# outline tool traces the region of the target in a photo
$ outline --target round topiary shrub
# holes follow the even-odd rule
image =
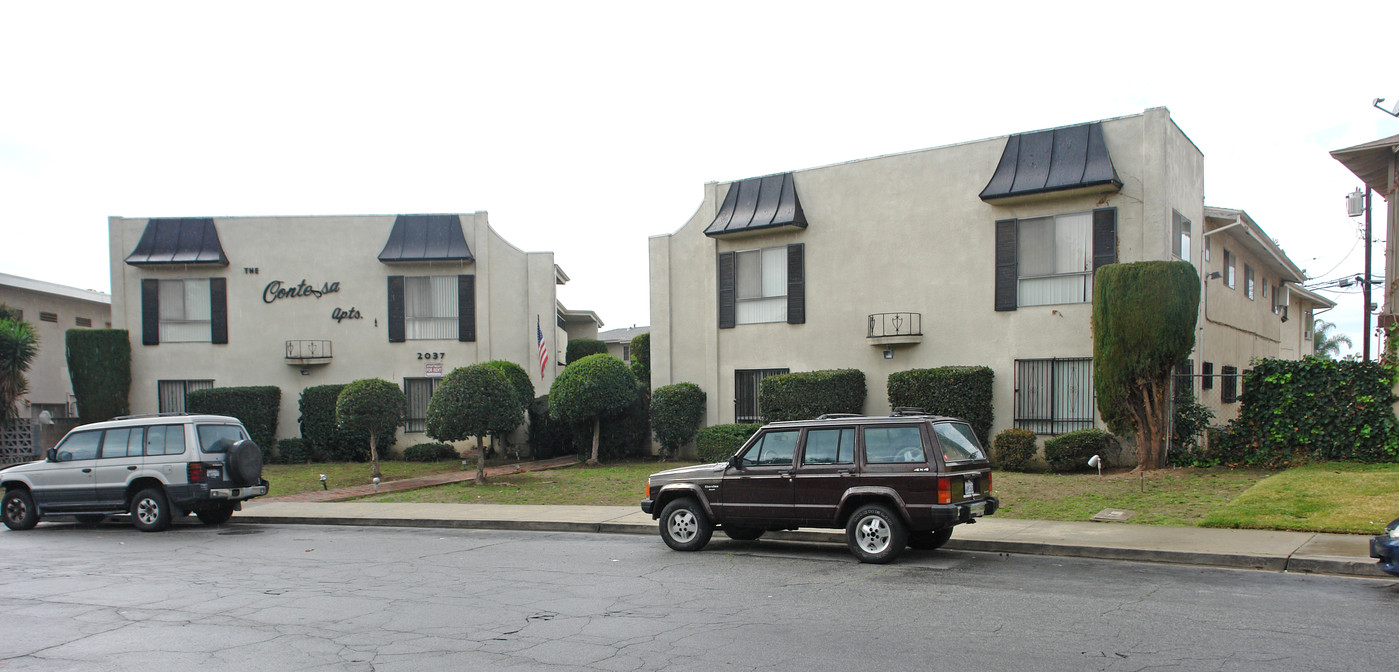
[[[700,429],[695,438],[698,459],[703,462],[723,462],[735,454],[738,450],[762,425],[753,423],[751,424],[735,424],[715,425]]]
[[[1087,471],[1091,469],[1087,463],[1090,457],[1097,454],[1106,463],[1115,462],[1117,451],[1117,444],[1112,434],[1099,429],[1085,429],[1064,434],[1044,441],[1045,459],[1051,471],[1061,473]]]
[[[301,438],[280,439],[276,444],[276,462],[284,464],[305,464],[313,461],[313,455],[311,443]]]
[[[403,452],[403,460],[413,462],[431,462],[460,459],[460,455],[452,445],[445,443],[436,442],[419,444],[405,448]]]
[[[656,439],[662,446],[667,457],[677,453],[680,448],[694,439],[705,414],[706,394],[694,383],[678,383],[657,388],[651,399],[651,421]]]
[[[1037,453],[1036,437],[1034,433],[1026,429],[1011,428],[1003,431],[996,435],[994,440],[991,458],[995,468],[1011,471],[1025,471]]]

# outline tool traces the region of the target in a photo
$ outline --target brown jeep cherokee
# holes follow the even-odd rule
[[[813,527],[845,529],[849,548],[861,562],[888,563],[909,547],[934,550],[948,541],[955,526],[995,512],[1000,502],[991,495],[992,479],[989,461],[970,425],[964,420],[925,414],[919,410],[899,408],[889,418],[830,413],[813,420],[769,423],[756,432],[728,462],[673,469],[650,475],[641,509],[659,520],[660,537],[674,550],[697,551],[707,544],[716,526],[732,539],[755,540],[766,531]]]

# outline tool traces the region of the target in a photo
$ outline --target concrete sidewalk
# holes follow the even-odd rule
[[[1368,550],[1368,536],[1246,530],[1230,530],[1084,522],[1054,522],[992,517],[982,518],[975,524],[958,526],[946,548],[958,550],[1111,559],[1378,578],[1394,578],[1379,571]],[[233,522],[522,530],[658,535],[657,523],[637,507],[443,504],[278,501],[256,500],[234,516]],[[766,534],[763,539],[845,543],[841,530],[812,530]]]

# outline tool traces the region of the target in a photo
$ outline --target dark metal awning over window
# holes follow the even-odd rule
[[[227,266],[229,262],[223,250],[212,218],[169,218],[165,219],[149,219],[135,250],[124,259],[127,264],[136,266],[178,264],[185,265],[201,264]]]
[[[704,232],[709,236],[715,236],[771,230],[784,227],[807,228],[807,223],[795,189],[792,172],[757,178],[746,179],[732,184],[714,220]]]
[[[1086,124],[1011,136],[1007,139],[1003,154],[993,176],[980,195],[982,200],[989,202],[1041,194],[1066,192],[1093,193],[1118,190],[1123,185],[1114,168],[1105,143],[1101,122]]]
[[[399,215],[396,219],[387,241],[378,258],[383,263],[449,261],[472,262],[474,258],[467,246],[459,215]]]

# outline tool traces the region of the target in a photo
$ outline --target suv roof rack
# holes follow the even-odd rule
[[[852,418],[865,417],[861,414],[855,413],[827,413],[819,416],[814,420],[826,420]]]
[[[932,415],[922,408],[918,407],[895,407],[891,413],[891,417],[895,417],[919,415]]]
[[[195,414],[184,412],[162,412],[150,414],[138,414],[114,417],[109,420],[124,420],[148,418],[173,417],[190,416]]]

